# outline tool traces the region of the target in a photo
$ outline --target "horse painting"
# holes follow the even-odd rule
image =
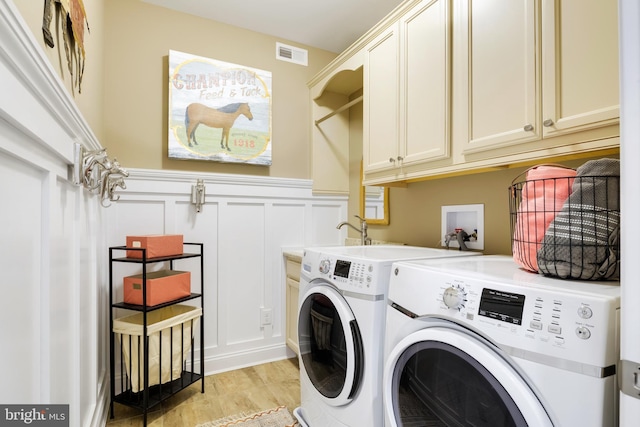
[[[217,109],[211,108],[199,103],[192,103],[186,107],[185,121],[185,125],[189,146],[192,147],[192,142],[197,145],[198,143],[195,136],[195,131],[200,124],[214,128],[222,128],[221,148],[231,151],[228,144],[228,138],[230,130],[238,116],[242,114],[252,121],[253,117],[248,103],[233,103]]]

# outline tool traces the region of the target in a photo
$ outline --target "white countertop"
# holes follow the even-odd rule
[[[304,247],[282,247],[282,252],[284,257],[301,263],[304,253]],[[345,246],[360,246],[360,239],[354,238],[345,238]],[[390,242],[374,240],[372,242],[373,245],[403,245],[402,243]]]
[[[282,250],[284,257],[296,261],[301,262],[303,257],[304,249],[299,247],[283,247]]]

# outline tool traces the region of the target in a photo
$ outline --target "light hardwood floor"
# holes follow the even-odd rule
[[[148,414],[147,425],[151,427],[194,427],[198,424],[245,412],[252,413],[284,405],[292,412],[300,403],[299,368],[297,359],[291,358],[213,375],[205,377],[205,394],[201,393],[201,382],[196,383],[155,407]],[[143,418],[140,411],[115,403],[115,417],[107,420],[106,427],[143,427]]]

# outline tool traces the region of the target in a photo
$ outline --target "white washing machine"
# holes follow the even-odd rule
[[[381,387],[387,291],[392,262],[403,259],[413,259],[481,255],[474,252],[391,245],[347,246],[305,249],[301,270],[298,327],[301,397],[301,406],[293,412],[303,426],[320,427],[379,427],[384,426]]]
[[[619,323],[620,289],[618,282],[570,281],[546,277],[522,270],[508,256],[485,256],[465,259],[450,259],[395,263],[392,268],[388,300],[383,388],[386,426],[454,426],[498,427],[503,426],[608,427],[617,425],[616,365],[619,357]]]

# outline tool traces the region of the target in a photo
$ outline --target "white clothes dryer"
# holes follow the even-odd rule
[[[392,263],[397,260],[463,256],[470,258],[481,253],[463,251],[392,245],[374,245],[309,248],[304,251],[301,270],[298,327],[301,398],[301,406],[293,410],[302,426],[321,427],[380,427],[384,424],[382,402],[382,377],[384,338],[388,285]]]
[[[571,281],[551,278],[522,270],[507,256],[485,256],[470,258],[400,262],[393,264],[388,300],[383,388],[386,426],[452,426],[499,427],[503,426],[608,427],[617,425],[616,365],[619,357],[619,323],[620,289],[618,282]]]

